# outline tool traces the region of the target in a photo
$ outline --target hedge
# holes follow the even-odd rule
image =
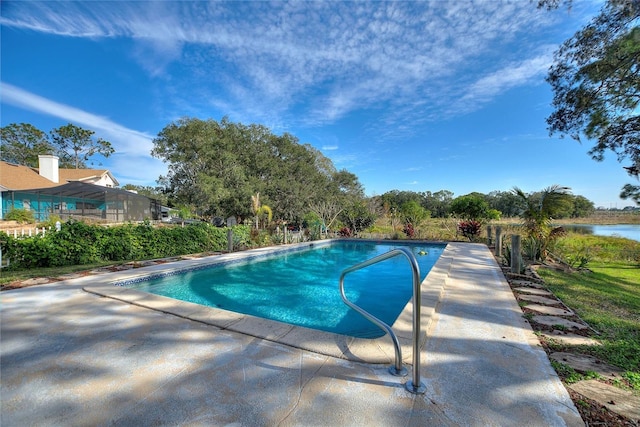
[[[11,260],[10,269],[91,264],[103,261],[124,261],[150,259],[213,251],[222,251],[227,249],[227,228],[219,228],[203,222],[186,226],[154,227],[150,223],[128,224],[110,227],[91,225],[78,221],[71,220],[61,225],[60,231],[48,233],[44,236],[21,237],[15,238],[4,233],[0,234],[0,245],[3,257]],[[250,246],[248,226],[241,225],[232,227],[234,234],[234,247],[243,248]]]

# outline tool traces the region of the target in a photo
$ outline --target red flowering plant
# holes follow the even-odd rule
[[[481,231],[481,222],[474,220],[463,220],[458,223],[457,228],[459,233],[460,233],[471,241],[475,238],[479,236]]]
[[[404,227],[403,230],[403,231],[408,238],[413,238],[415,234],[415,230],[413,225],[409,222],[407,222]]]
[[[350,228],[346,227],[342,227],[338,232],[338,235],[341,237],[352,237],[352,233]]]

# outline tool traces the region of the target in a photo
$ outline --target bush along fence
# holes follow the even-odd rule
[[[196,253],[222,251],[233,249],[245,249],[252,246],[249,226],[239,225],[227,228],[218,228],[206,223],[195,224],[183,227],[154,227],[148,222],[137,224],[127,224],[111,227],[104,227],[71,220],[60,225],[59,230],[52,230],[30,236],[26,236],[0,233],[0,248],[3,265],[11,269],[79,265],[110,261],[124,261],[160,258]],[[230,246],[228,230],[231,230],[232,241]]]

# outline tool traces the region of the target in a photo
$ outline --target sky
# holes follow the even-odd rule
[[[545,119],[551,112],[552,91],[545,78],[555,50],[593,17],[603,3],[596,0],[574,0],[571,7],[548,12],[529,0],[499,1],[436,0],[395,2],[325,1],[304,2],[102,1],[1,1],[0,6],[0,124],[29,123],[46,132],[71,122],[112,143],[116,153],[107,159],[97,157],[91,167],[109,169],[121,184],[157,186],[156,180],[167,172],[167,165],[150,155],[155,137],[166,126],[183,117],[264,125],[277,135],[287,132],[320,150],[336,167],[356,174],[369,197],[392,190],[453,192],[455,197],[474,192],[508,191],[516,186],[529,193],[554,185],[569,186],[574,194],[589,198],[597,207],[620,208],[634,204],[618,198],[622,186],[631,181],[611,151],[598,163],[587,154],[593,143],[549,135]]]

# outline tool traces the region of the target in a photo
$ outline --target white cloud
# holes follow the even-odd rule
[[[553,60],[553,55],[550,48],[545,53],[514,64],[508,64],[504,67],[484,76],[468,87],[467,92],[459,103],[471,105],[479,103],[483,103],[508,90],[515,87],[533,83],[542,83],[546,73]]]
[[[0,82],[0,92],[2,96],[2,102],[26,110],[59,118],[94,131],[96,135],[110,142],[116,152],[109,162],[112,166],[108,168],[117,175],[119,180],[122,181],[121,176],[131,180],[148,182],[156,179],[160,175],[166,172],[166,167],[158,160],[151,157],[150,152],[153,147],[152,141],[154,137],[148,134],[127,128],[104,117],[89,113],[79,109],[52,101],[4,82]]]
[[[323,147],[322,145],[322,150],[325,151],[330,151],[337,150],[339,148],[338,145],[324,145]]]
[[[149,155],[153,145],[153,136],[127,128],[112,121],[107,118],[89,113],[79,109],[49,100],[4,82],[0,82],[0,87],[2,95],[2,102],[30,111],[37,112],[56,117],[78,124],[86,126],[105,139],[117,143],[118,152],[132,156]]]
[[[371,130],[373,134],[402,136],[417,124],[479,108],[504,91],[540,79],[542,67],[549,61],[548,53],[531,56],[537,45],[528,35],[550,28],[559,15],[537,9],[528,1],[499,2],[482,1],[358,2],[11,2],[3,6],[1,25],[69,37],[130,39],[137,43],[132,55],[151,76],[159,78],[173,95],[175,106],[186,104],[205,115],[215,107],[263,123],[300,123],[311,126],[334,123],[361,109],[389,111]]]

